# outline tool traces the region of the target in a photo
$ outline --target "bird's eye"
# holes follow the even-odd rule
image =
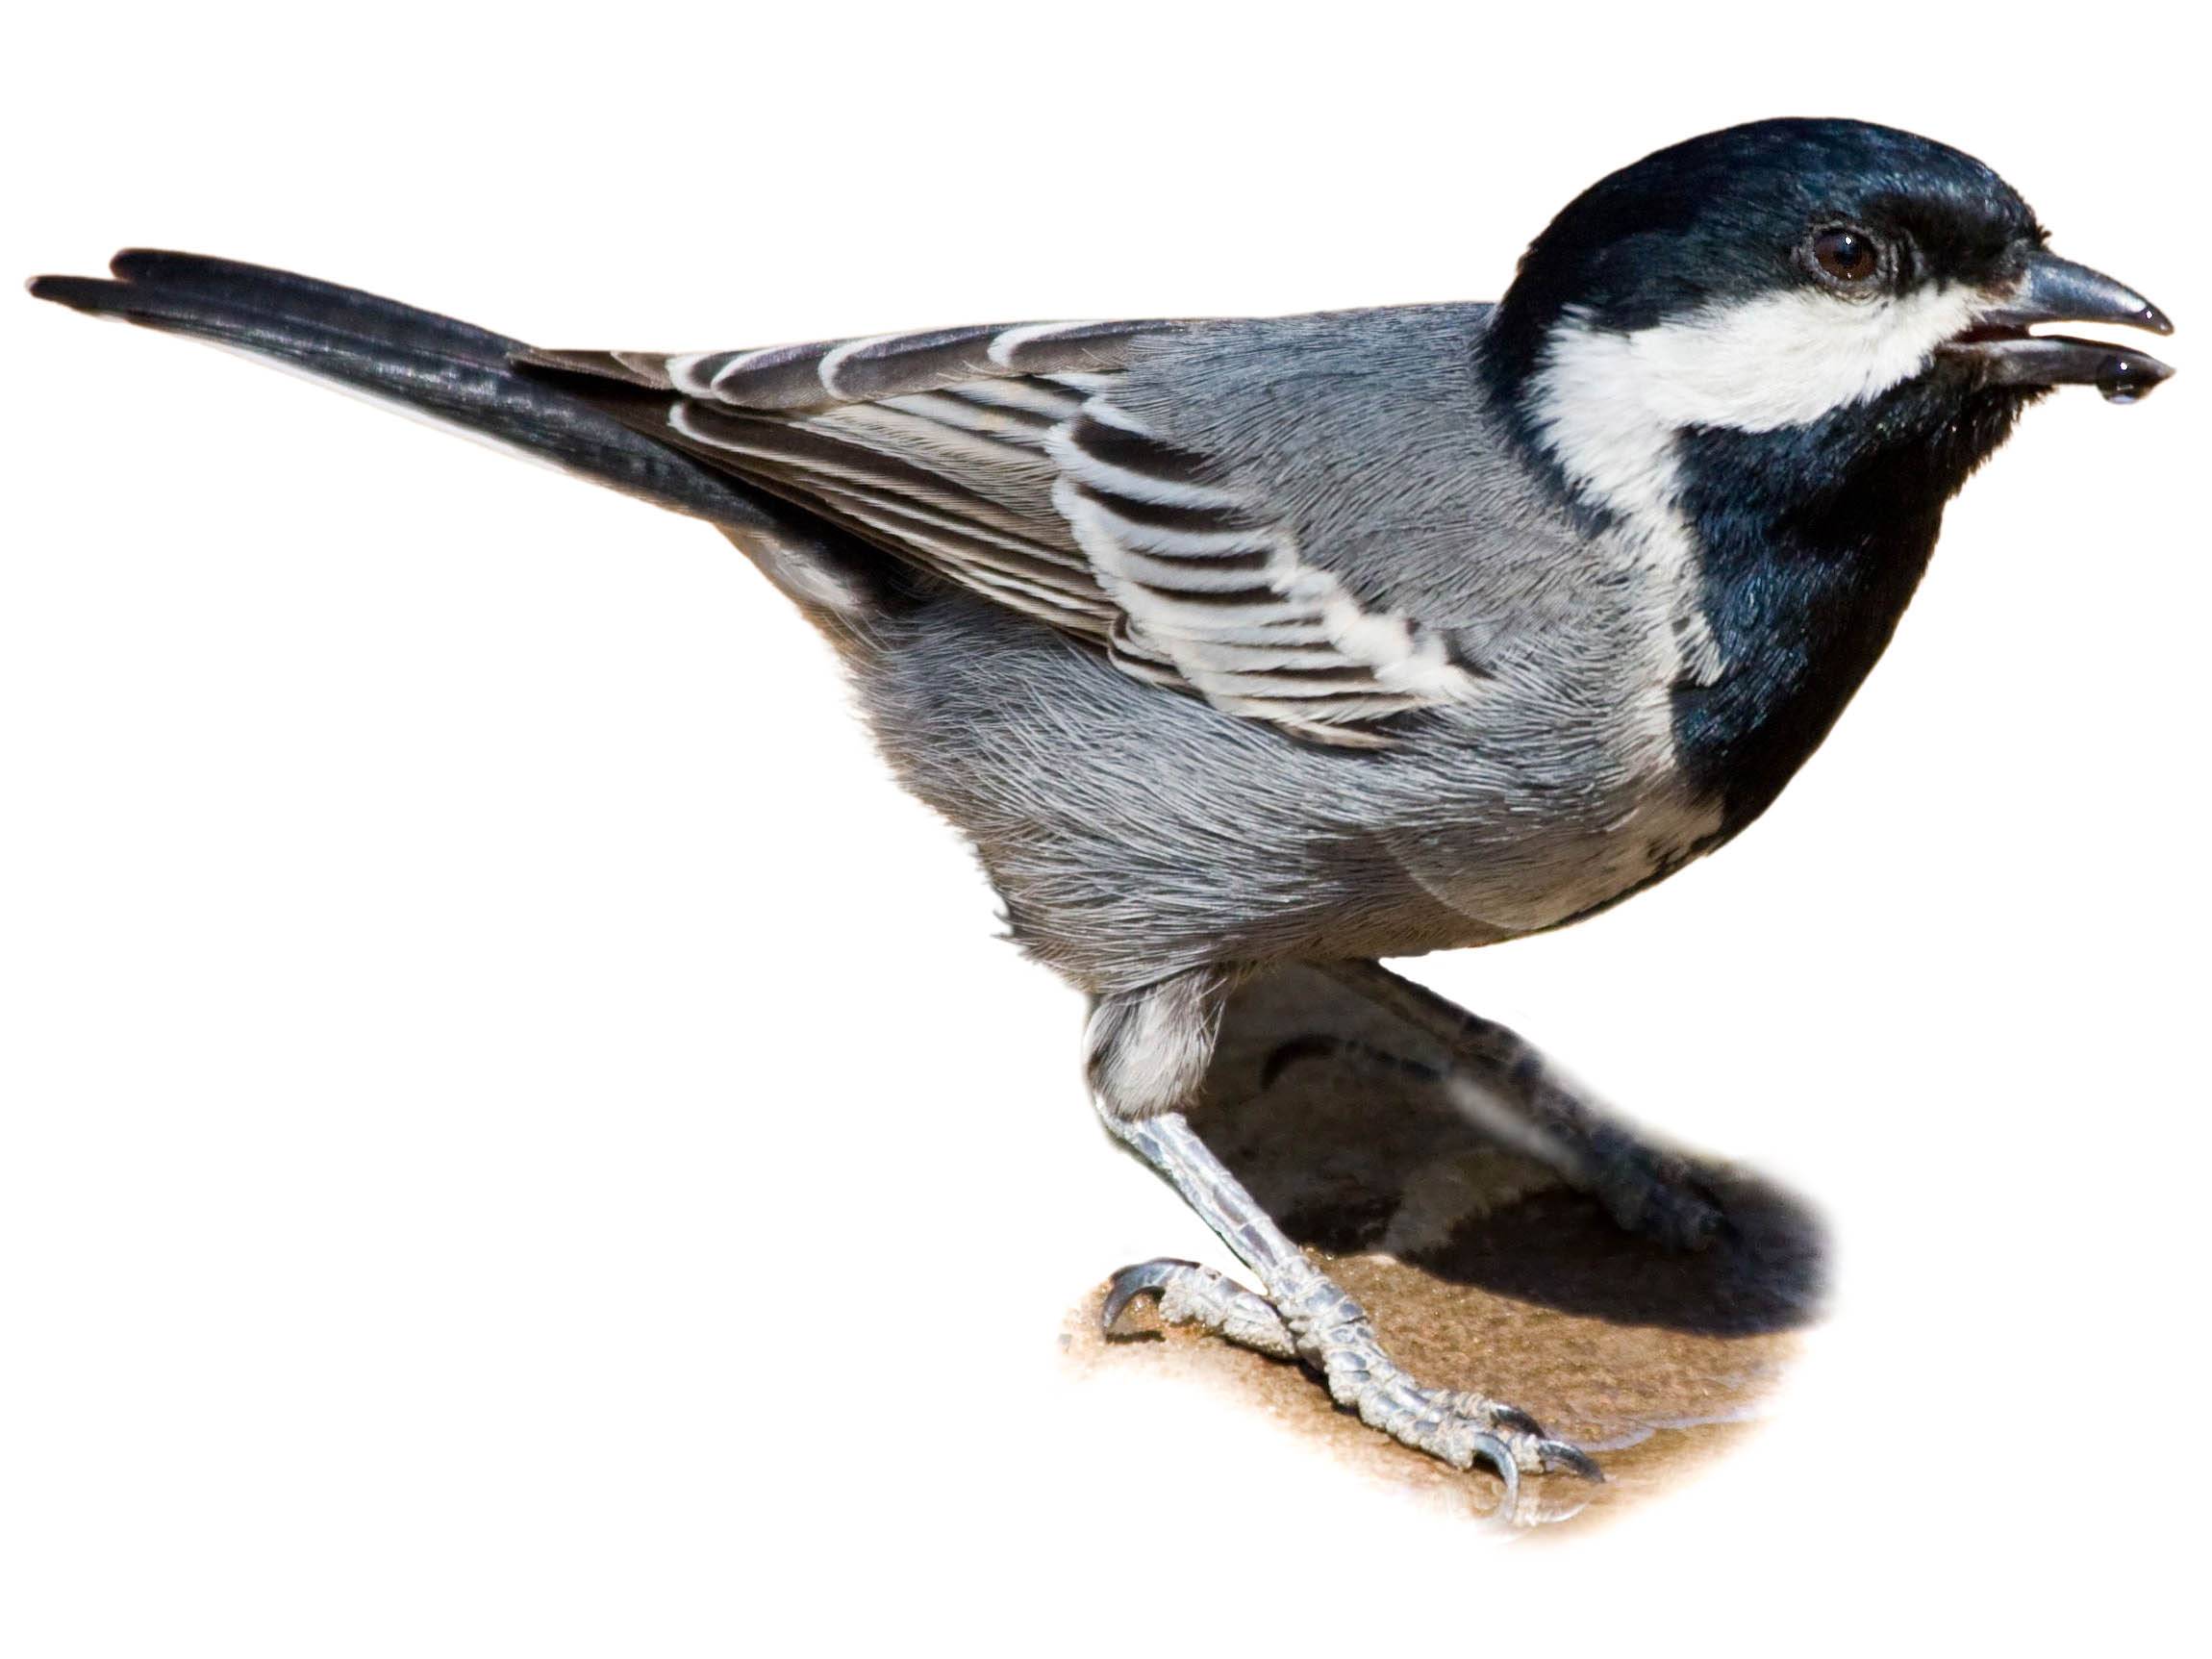
[[[1879,274],[1882,264],[1882,249],[1874,238],[1864,231],[1845,226],[1833,226],[1815,231],[1810,243],[1811,258],[1821,272],[1836,283],[1854,287],[1869,283]]]

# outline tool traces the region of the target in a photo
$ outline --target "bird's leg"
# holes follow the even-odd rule
[[[1398,1441],[1463,1470],[1486,1460],[1505,1478],[1510,1507],[1521,1474],[1564,1470],[1596,1479],[1597,1466],[1577,1448],[1548,1437],[1528,1414],[1477,1393],[1422,1386],[1390,1358],[1361,1304],[1320,1270],[1273,1222],[1177,1112],[1128,1121],[1106,1114],[1114,1133],[1161,1173],[1259,1278],[1266,1296],[1243,1289],[1211,1269],[1186,1263],[1154,1260],[1115,1274],[1103,1316],[1110,1330],[1136,1295],[1157,1293],[1162,1319],[1189,1322],[1280,1358],[1297,1358],[1319,1374],[1336,1402]]]
[[[1180,1111],[1162,1106],[1194,1093],[1211,1056],[1223,984],[1219,975],[1186,975],[1141,992],[1099,999],[1088,1030],[1090,1074],[1102,1118],[1111,1132],[1163,1176],[1261,1282],[1262,1295],[1194,1264],[1159,1260],[1116,1273],[1103,1312],[1109,1330],[1135,1296],[1156,1294],[1164,1319],[1194,1323],[1280,1358],[1295,1358],[1319,1374],[1337,1402],[1400,1442],[1465,1470],[1480,1459],[1493,1463],[1506,1482],[1509,1510],[1521,1474],[1565,1470],[1596,1479],[1597,1468],[1583,1452],[1548,1437],[1527,1414],[1479,1394],[1422,1386],[1390,1359],[1363,1307],[1314,1265],[1198,1137]]]
[[[1607,1113],[1555,1068],[1534,1045],[1504,1025],[1478,1017],[1370,960],[1315,965],[1341,985],[1434,1039],[1448,1058],[1439,1081],[1452,1092],[1460,1107],[1509,1146],[1555,1170],[1571,1185],[1597,1197],[1621,1225],[1677,1248],[1698,1248],[1724,1227],[1723,1214],[1679,1154],[1654,1144]]]

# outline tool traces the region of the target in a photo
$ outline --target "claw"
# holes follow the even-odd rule
[[[1489,1459],[1502,1479],[1505,1489],[1492,1519],[1510,1522],[1518,1505],[1520,1487],[1520,1473],[1517,1462],[1507,1444],[1496,1434],[1481,1432],[1472,1437],[1471,1445],[1473,1452]]]
[[[1112,1334],[1121,1315],[1134,1300],[1144,1295],[1158,1295],[1177,1271],[1196,1267],[1195,1263],[1170,1258],[1159,1258],[1125,1267],[1113,1273],[1101,1312],[1101,1329],[1108,1335]]]
[[[1565,1470],[1593,1483],[1604,1484],[1605,1477],[1598,1464],[1585,1452],[1567,1443],[1550,1439],[1539,1440],[1536,1448],[1544,1473]]]
[[[1500,1427],[1540,1440],[1546,1437],[1540,1422],[1526,1412],[1511,1406],[1493,1402],[1488,1406],[1496,1423]]]

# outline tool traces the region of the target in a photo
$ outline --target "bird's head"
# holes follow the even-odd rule
[[[1988,166],[1948,146],[1903,132],[1843,119],[1780,119],[1713,133],[1655,153],[1596,185],[1569,205],[1532,244],[1492,323],[1491,361],[1524,422],[1583,492],[1617,507],[1664,490],[1676,440],[1686,433],[1778,434],[1813,428],[1867,445],[1887,433],[1967,429],[1989,436],[1949,468],[1959,477],[2008,430],[2013,411],[2056,384],[2094,383],[2117,400],[2140,395],[2172,372],[2152,357],[2107,343],[2029,334],[2030,325],[2073,320],[2172,331],[2156,308],[2115,281],[2052,254],[2027,203]]]

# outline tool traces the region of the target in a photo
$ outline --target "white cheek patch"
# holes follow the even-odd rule
[[[1631,511],[1658,508],[1672,495],[1672,444],[1675,434],[1696,426],[1759,433],[1810,423],[1837,409],[1867,400],[1923,371],[1941,343],[1966,328],[1998,299],[1973,288],[1948,287],[1857,303],[1808,289],[1706,310],[1630,334],[1601,329],[1571,313],[1549,337],[1532,408],[1554,454],[1568,473],[1608,504]]]
[[[1970,325],[1995,300],[1977,289],[1948,286],[1895,298],[1851,302],[1807,289],[1702,312],[1634,333],[1602,332],[1571,317],[1552,335],[1549,366],[1564,392],[1597,393],[1636,403],[1652,418],[1674,427],[1699,425],[1756,432],[1808,423],[1840,407],[1866,400],[1921,372],[1941,343]]]
[[[1938,346],[1966,328],[1994,302],[1977,289],[1949,286],[1870,302],[1843,303],[1813,289],[1779,295],[1715,317],[1695,332],[1700,337],[1681,343],[1654,337],[1647,345],[1676,391],[1681,414],[1709,423],[1757,432],[1808,422],[1839,407],[1867,400],[1925,369]],[[1765,391],[1746,397],[1743,389],[1763,382]]]

